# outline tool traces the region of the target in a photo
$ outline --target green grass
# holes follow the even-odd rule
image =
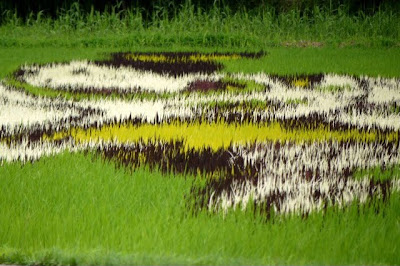
[[[278,218],[265,222],[263,216],[255,215],[250,211],[246,212],[238,211],[229,213],[225,218],[220,214],[209,214],[202,212],[196,216],[188,215],[185,205],[185,198],[194,180],[192,176],[164,175],[141,168],[131,174],[122,169],[115,169],[113,164],[79,154],[64,153],[53,158],[43,158],[34,164],[7,163],[0,168],[0,263],[41,264],[242,264],[399,264],[400,232],[400,199],[398,193],[393,195],[385,205],[376,200],[363,207],[352,206],[344,210],[330,209],[325,216],[315,213],[304,219],[298,216]],[[381,209],[375,214],[376,205]]]
[[[197,9],[189,0],[181,6],[177,6],[172,10],[173,16],[164,8],[155,6],[155,10],[148,19],[144,18],[140,9],[126,9],[118,12],[118,6],[105,12],[94,11],[84,12],[76,1],[70,8],[59,13],[55,19],[47,18],[43,12],[31,14],[23,20],[13,11],[6,11],[0,22],[0,46],[7,47],[48,46],[61,47],[108,47],[155,46],[167,48],[173,46],[225,47],[246,49],[253,48],[258,49],[266,47],[285,45],[292,46],[310,45],[380,47],[392,47],[399,46],[400,40],[400,15],[398,9],[382,8],[369,15],[362,12],[355,14],[349,14],[344,5],[336,9],[326,10],[322,7],[315,6],[311,9],[305,10],[294,9],[283,12],[278,12],[270,8],[261,8],[249,12],[245,10],[234,12],[226,7],[217,6],[217,0],[209,10]]]

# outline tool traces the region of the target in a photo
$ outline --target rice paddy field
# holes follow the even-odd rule
[[[30,51],[26,48],[9,57],[13,71],[3,71],[1,84],[0,179],[0,262],[43,265],[112,264],[399,264],[400,228],[400,80],[395,74],[399,69],[399,50],[387,50],[377,55],[394,64],[379,63],[355,69],[352,65],[372,59],[355,49],[288,49],[290,56],[312,60],[319,54],[326,58],[333,53],[356,54],[352,59],[316,65],[300,62],[279,67],[276,57],[286,60],[282,49],[253,52],[173,52],[89,52],[76,56],[65,52],[49,62],[34,63],[18,55]],[[353,70],[344,74],[339,68]]]
[[[178,264],[247,265],[294,264],[399,265],[400,261],[400,61],[398,14],[379,10],[376,16],[357,20],[342,13],[310,23],[302,19],[298,32],[282,22],[284,14],[278,20],[281,32],[274,33],[275,25],[260,15],[252,17],[229,16],[224,20],[211,12],[202,25],[202,13],[190,12],[190,7],[178,18],[171,20],[162,16],[146,29],[135,28],[135,39],[130,35],[128,23],[139,14],[111,13],[97,18],[96,28],[81,14],[68,11],[58,20],[36,18],[24,24],[7,12],[8,20],[0,26],[0,167],[0,264],[37,265],[109,265]],[[69,16],[76,19],[76,29],[66,29],[63,21]],[[349,27],[328,35],[346,17]],[[178,29],[186,24],[189,18],[193,26],[183,34]],[[374,30],[380,25],[384,30]],[[229,33],[234,28],[237,35]]]

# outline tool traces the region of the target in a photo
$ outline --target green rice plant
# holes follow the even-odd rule
[[[263,85],[252,80],[239,79],[232,77],[229,74],[227,77],[223,78],[223,81],[237,83],[239,86],[238,85],[237,87],[233,86],[231,87],[230,91],[238,91],[244,93],[242,92],[261,91],[265,91],[266,88]],[[243,88],[238,87],[241,86],[245,87]]]
[[[80,92],[76,92],[61,90],[55,90],[50,88],[34,86],[27,83],[19,81],[12,77],[7,77],[3,82],[4,85],[10,86],[16,89],[24,91],[34,96],[53,98],[61,97],[70,100],[78,101],[85,100],[90,100],[106,98],[113,99],[124,99],[128,100],[135,99],[156,99],[154,98],[162,99],[166,99],[174,96],[174,94],[166,93],[159,94],[150,92],[133,93],[125,94],[121,95],[116,92],[104,95],[100,93],[98,94]]]
[[[384,168],[380,166],[375,167],[366,169],[361,169],[355,172],[353,175],[354,178],[359,179],[368,178],[375,181],[382,181],[391,180],[395,178],[400,176],[400,165],[391,165]]]
[[[399,77],[398,70],[400,66],[398,60],[400,57],[400,49],[354,48],[332,48],[328,47],[318,48],[281,48],[268,48],[268,55],[257,60],[241,59],[234,62],[228,61],[224,62],[224,71],[228,72],[236,72],[253,73],[258,72],[273,73],[279,75],[329,73],[378,76],[387,77]]]
[[[4,83],[17,89],[25,91],[35,96],[37,96],[55,98],[62,96],[66,98],[67,99],[79,99],[79,95],[71,94],[67,92],[57,91],[52,89],[41,87],[34,86],[14,79],[12,78],[8,78]]]
[[[341,86],[337,86],[332,85],[325,87],[318,86],[314,89],[324,92],[333,92],[333,93],[342,91],[347,90],[351,90],[351,87],[349,85]]]
[[[299,98],[295,99],[289,99],[284,102],[287,104],[302,105],[306,105],[308,104],[308,100],[306,99],[302,99]]]
[[[312,213],[307,218],[299,216],[278,217],[266,222],[264,216],[253,210],[243,211],[238,209],[225,215],[202,212],[194,216],[187,213],[184,197],[196,179],[192,176],[166,175],[140,168],[131,174],[91,155],[86,156],[78,153],[65,153],[49,158],[43,158],[38,162],[22,165],[18,163],[5,163],[0,169],[0,263],[7,263],[52,265],[57,264],[109,264],[113,265],[152,264],[367,264],[398,264],[399,231],[398,226],[400,207],[399,195],[395,193],[385,202],[377,199],[360,206],[356,203],[344,209],[334,208],[327,209],[325,213]]]
[[[399,114],[400,112],[400,106],[396,104],[393,104],[390,109],[390,111],[396,114]]]

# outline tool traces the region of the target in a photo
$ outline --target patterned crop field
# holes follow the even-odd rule
[[[187,210],[226,214],[233,210],[255,207],[268,219],[271,215],[308,215],[312,212],[322,212],[331,207],[344,208],[353,204],[363,204],[377,198],[384,201],[400,190],[400,79],[345,75],[329,73],[290,75],[283,76],[265,73],[244,74],[224,72],[224,62],[246,58],[256,60],[266,53],[135,53],[113,53],[109,59],[101,61],[76,61],[59,63],[24,65],[0,84],[0,159],[1,163],[19,161],[25,163],[34,162],[45,156],[50,156],[67,151],[93,152],[96,156],[132,171],[144,167],[179,176],[190,174],[203,181],[194,184],[185,198]]]

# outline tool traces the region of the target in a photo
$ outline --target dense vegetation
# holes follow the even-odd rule
[[[124,9],[133,8],[140,9],[142,13],[150,20],[151,14],[162,9],[167,11],[172,16],[180,6],[190,3],[194,5],[197,10],[198,8],[209,11],[213,7],[223,8],[234,12],[246,10],[252,12],[261,10],[272,9],[278,12],[295,9],[306,12],[317,7],[332,11],[344,6],[347,11],[352,14],[356,14],[360,12],[371,14],[377,11],[381,8],[399,8],[399,3],[395,0],[341,0],[337,1],[327,0],[250,0],[246,1],[242,0],[229,1],[223,0],[192,0],[188,3],[188,0],[172,0],[164,1],[160,0],[138,1],[102,0],[80,1],[80,6],[84,12],[90,12],[92,8],[97,11],[103,11],[115,6],[119,12]],[[36,13],[42,11],[45,15],[49,15],[55,18],[64,10],[68,8],[78,0],[60,0],[56,1],[48,0],[33,1],[23,0],[5,0],[0,3],[0,11],[9,10],[16,10],[20,16],[24,18],[28,16],[31,12]]]
[[[159,46],[183,45],[192,46],[232,47],[246,49],[258,49],[268,46],[364,46],[389,47],[398,46],[400,42],[400,21],[399,4],[394,1],[271,1],[248,1],[215,1],[210,5],[202,1],[147,1],[134,4],[96,1],[75,2],[67,1],[59,2],[37,1],[29,5],[23,2],[3,1],[1,7],[0,46],[44,46],[52,45],[59,46],[104,47]]]

